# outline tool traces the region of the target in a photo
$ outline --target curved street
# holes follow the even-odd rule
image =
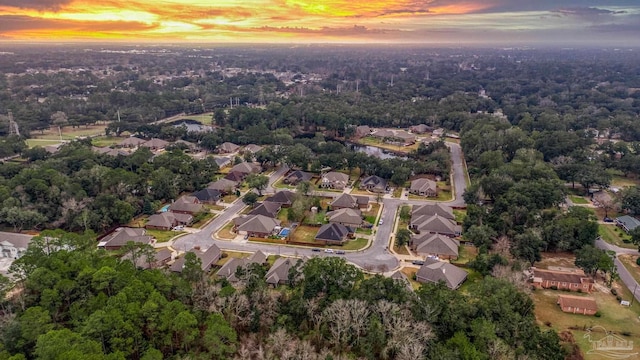
[[[374,226],[375,238],[367,249],[356,251],[348,251],[343,255],[339,255],[314,252],[308,247],[287,246],[244,241],[222,240],[215,237],[215,233],[239,213],[246,205],[239,199],[198,232],[182,236],[174,241],[173,248],[178,251],[187,251],[195,247],[206,249],[213,244],[224,250],[248,252],[262,251],[269,254],[292,256],[341,256],[360,267],[373,272],[385,272],[399,268],[400,261],[388,250],[389,241],[393,231],[398,207],[404,204],[416,205],[434,202],[423,200],[408,200],[404,194],[404,199],[391,198],[387,193],[382,200],[382,208],[380,218],[384,223],[379,226]],[[463,194],[466,188],[466,172],[461,148],[459,144],[447,142],[452,160],[452,178],[454,193],[454,199],[445,203],[451,206],[464,206]],[[266,192],[274,193],[272,185],[287,172],[288,169],[285,165],[270,175],[269,182]],[[315,192],[316,194],[334,197],[339,193],[333,192]],[[375,201],[377,197],[372,195],[370,199]]]

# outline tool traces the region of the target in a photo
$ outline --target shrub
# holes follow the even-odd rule
[[[556,287],[558,286],[551,286],[550,289],[555,290],[559,289]]]
[[[618,302],[622,301],[622,297],[620,296],[616,296],[616,298]]]
[[[577,291],[578,293],[582,293],[583,292],[581,288],[578,288]]]
[[[594,315],[596,317],[601,317],[602,316],[600,312],[601,311],[597,311]]]
[[[611,289],[611,294],[616,295],[617,295],[617,290],[615,289]]]
[[[623,331],[622,330],[621,335],[626,336],[631,336],[631,333],[628,331]]]
[[[639,256],[636,260],[636,264],[640,266],[640,258]]]

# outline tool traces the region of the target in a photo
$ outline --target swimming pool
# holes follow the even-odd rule
[[[284,237],[284,236],[288,236],[290,232],[290,229],[288,228],[284,228],[280,231],[279,236]]]
[[[169,207],[171,206],[168,204],[164,206],[159,210],[162,212],[167,212]]]

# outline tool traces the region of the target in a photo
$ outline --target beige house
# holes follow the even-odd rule
[[[325,213],[329,223],[336,223],[341,224],[348,227],[357,228],[361,226],[363,222],[361,211],[358,209],[347,208],[343,208]]]
[[[344,189],[349,183],[349,177],[347,174],[336,172],[328,172],[322,176],[320,186],[325,188],[340,189]]]
[[[437,197],[437,184],[435,181],[425,178],[421,178],[412,181],[410,187],[409,192],[416,195],[430,197]]]
[[[416,273],[416,281],[423,283],[433,283],[444,282],[447,287],[453,290],[457,289],[467,279],[467,272],[447,262],[443,262],[433,259],[426,259],[425,263],[422,266]]]
[[[412,235],[410,242],[410,248],[420,256],[436,256],[441,259],[456,259],[459,254],[459,248],[460,244],[459,241],[443,235],[429,233]]]

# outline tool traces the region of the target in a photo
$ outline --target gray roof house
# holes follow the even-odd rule
[[[203,206],[200,202],[197,197],[193,196],[182,196],[171,204],[168,209],[174,213],[190,214],[192,215],[199,212],[203,211]]]
[[[220,153],[233,153],[239,150],[239,146],[230,142],[226,142],[219,145],[216,150]]]
[[[232,159],[228,157],[214,157],[214,161],[215,161],[219,168],[223,168],[231,164],[231,161]]]
[[[299,183],[299,182],[310,181],[313,176],[311,173],[305,172],[300,170],[296,170],[296,171],[291,172],[288,176],[284,178],[283,182],[288,184],[295,185]]]
[[[633,230],[639,226],[640,226],[640,220],[634,217],[628,215],[624,215],[615,219],[616,224],[627,232]]]
[[[451,220],[455,220],[455,216],[451,207],[444,205],[440,203],[429,203],[431,204],[417,205],[412,206],[412,217],[416,216],[426,215],[431,216],[436,214],[440,216]]]
[[[433,283],[444,282],[447,287],[453,290],[459,288],[462,283],[467,279],[467,272],[449,263],[428,258],[416,274],[416,281],[424,283],[430,282]]]
[[[141,145],[147,141],[136,137],[130,137],[121,141],[117,146],[120,147],[125,147],[132,148],[137,147]]]
[[[412,181],[409,191],[410,193],[422,196],[433,197],[437,196],[437,184],[435,181],[425,178],[421,178]]]
[[[440,216],[436,214],[431,216],[425,215],[416,217],[412,216],[410,224],[411,228],[418,231],[420,233],[428,233],[439,234],[454,237],[460,235],[462,230],[461,227],[451,220]]]
[[[348,227],[356,228],[362,225],[363,220],[362,218],[361,211],[357,209],[344,208],[325,213],[330,223],[336,223],[341,224]]]
[[[219,247],[214,244],[203,252],[197,249],[193,249],[188,252],[194,252],[201,262],[201,269],[205,272],[209,272],[214,264],[221,258],[222,252]],[[170,270],[176,272],[182,272],[185,262],[185,257],[184,255],[179,258],[170,266]]]
[[[301,265],[304,263],[304,259],[289,258],[283,257],[277,259],[268,271],[265,277],[267,283],[275,286],[288,283],[290,270],[297,265]]]
[[[260,166],[253,163],[243,162],[234,166],[233,166],[229,172],[235,172],[245,174],[256,173],[260,173],[262,170]]]
[[[272,234],[276,226],[281,225],[279,220],[262,215],[252,215],[244,218],[241,224],[237,225],[237,231],[240,233],[245,233],[251,237],[267,237]]]
[[[137,258],[135,264],[137,268],[141,269],[160,268],[172,260],[172,252],[166,248],[154,252],[153,258],[148,258],[145,256],[141,256]],[[131,253],[127,253],[121,258],[124,259],[131,260],[132,258]]]
[[[267,257],[267,255],[261,251],[257,251],[248,258],[232,258],[223,265],[216,274],[219,277],[225,278],[228,282],[235,282],[239,280],[236,275],[238,268],[243,268],[247,267],[251,264],[265,264]]]
[[[178,225],[186,225],[190,224],[193,219],[193,216],[189,214],[176,213],[170,212],[162,212],[162,213],[151,215],[145,225],[145,228],[165,230],[169,230],[174,227]]]
[[[349,177],[347,174],[336,172],[328,172],[322,176],[320,185],[321,187],[337,189],[344,189],[348,185],[349,181]]]
[[[354,232],[353,230],[341,224],[337,223],[329,223],[321,226],[316,235],[315,240],[318,241],[323,241],[327,244],[342,244],[348,240],[348,236]]]
[[[375,175],[371,175],[361,180],[359,187],[367,190],[379,193],[385,193],[387,186],[387,181],[380,177]]]
[[[194,197],[198,199],[198,201],[202,203],[213,204],[217,202],[221,198],[222,194],[222,192],[216,189],[206,188],[203,189],[198,191],[194,193],[193,194]]]
[[[16,259],[23,255],[23,254],[27,249],[30,242],[34,235],[29,235],[13,233],[9,232],[0,232],[0,256],[4,258]]]
[[[145,142],[140,145],[141,147],[145,147],[150,149],[155,150],[163,149],[169,145],[170,143],[164,140],[156,138],[149,139],[151,140]]]
[[[369,199],[367,196],[353,196],[349,194],[343,194],[338,196],[334,201],[330,203],[331,209],[335,210],[343,208],[358,208],[362,209],[368,207]]]
[[[412,235],[410,242],[411,247],[418,255],[425,256],[437,256],[444,259],[453,259],[458,258],[460,242],[445,235],[425,233],[426,234]]]
[[[248,215],[261,215],[266,216],[272,218],[276,218],[279,211],[280,211],[281,207],[280,203],[274,202],[269,202],[265,201],[254,208]]]
[[[390,278],[400,282],[404,283],[407,288],[409,291],[413,291],[413,288],[407,276],[399,270],[396,270],[390,277]]]
[[[223,193],[226,194],[230,193],[234,191],[238,184],[237,182],[223,178],[211,183],[206,187],[208,188],[218,190]]]
[[[263,147],[255,144],[250,144],[245,146],[244,150],[255,154],[256,153],[263,149]]]
[[[371,134],[372,130],[368,125],[360,125],[362,126],[357,126],[355,130],[355,136],[358,137],[363,137],[367,136]]]
[[[291,191],[286,190],[282,190],[277,192],[273,195],[269,197],[264,200],[266,202],[272,202],[280,204],[283,207],[290,207],[295,200],[297,196],[297,194]]]
[[[424,124],[420,124],[418,125],[412,126],[411,125],[410,130],[412,133],[421,134],[425,133],[433,129],[431,127]]]
[[[155,239],[151,236],[147,235],[144,228],[135,228],[123,227],[117,229],[103,238],[99,241],[98,247],[108,250],[115,250],[119,249],[130,241],[135,243],[152,245],[155,243]]]

